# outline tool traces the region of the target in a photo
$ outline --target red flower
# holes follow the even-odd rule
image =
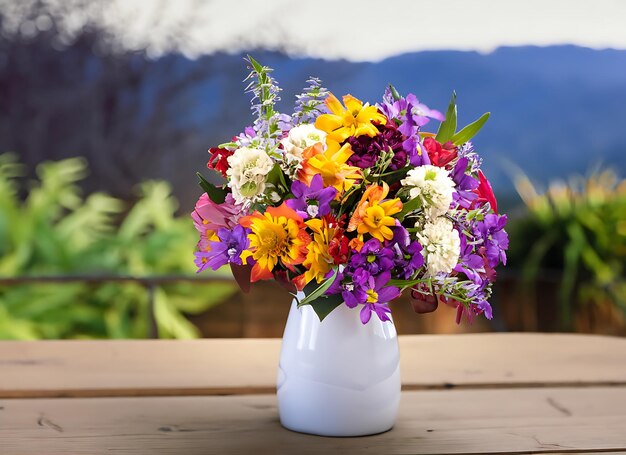
[[[457,157],[457,147],[451,142],[446,142],[443,146],[433,138],[427,137],[423,140],[423,144],[427,151],[432,165],[440,167],[444,167],[454,159]]]
[[[350,251],[349,239],[342,234],[336,236],[329,242],[328,252],[331,256],[333,258],[334,264],[338,265],[341,264],[345,264],[348,260],[348,255]]]
[[[498,212],[497,205],[497,201],[491,186],[489,182],[481,170],[479,170],[478,173],[479,181],[479,185],[475,192],[479,197],[474,201],[473,205],[477,204],[481,205],[487,202],[489,203],[492,210],[497,214]]]
[[[229,165],[227,159],[230,156],[234,154],[234,152],[226,149],[218,148],[210,148],[209,152],[211,156],[207,164],[207,168],[220,172],[226,178],[226,172],[229,168]]]

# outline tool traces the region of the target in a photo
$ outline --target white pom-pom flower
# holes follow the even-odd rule
[[[460,256],[460,239],[458,231],[454,229],[452,222],[444,217],[439,217],[434,220],[427,222],[422,226],[416,225],[420,229],[417,233],[418,240],[422,246],[422,255],[424,256],[427,272],[429,276],[434,276],[440,273],[450,273],[457,264]]]
[[[405,178],[401,181],[402,185],[410,187],[409,193],[411,198],[419,198],[422,207],[426,216],[432,219],[444,214],[448,211],[453,200],[453,195],[455,183],[450,176],[447,170],[436,166],[428,165],[423,165],[410,170]]]
[[[231,188],[234,199],[239,204],[249,201],[253,201],[264,192],[266,185],[267,175],[273,167],[274,163],[267,153],[263,150],[257,148],[241,147],[234,152],[227,160],[230,167],[226,172],[229,179],[228,186]]]
[[[289,132],[287,137],[281,140],[285,154],[289,156],[292,159],[302,160],[302,153],[304,149],[314,145],[317,143],[325,143],[326,133],[316,128],[311,124],[302,124],[291,129]]]

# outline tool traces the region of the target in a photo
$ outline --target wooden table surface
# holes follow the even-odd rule
[[[177,341],[82,341],[0,342],[0,455],[42,454],[195,454],[268,453],[277,454],[340,453],[395,454],[484,453],[626,453],[626,339],[596,336],[552,334],[478,334],[470,335],[400,337],[403,392],[397,425],[387,433],[361,438],[326,438],[294,433],[279,425],[274,387],[280,339],[245,339]]]

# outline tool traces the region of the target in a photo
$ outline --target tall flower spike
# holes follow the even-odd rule
[[[311,77],[306,81],[309,85],[302,93],[296,96],[296,105],[292,119],[292,124],[297,125],[304,123],[314,123],[316,118],[320,115],[325,114],[329,112],[324,102],[330,93],[326,88],[321,85],[321,80],[315,77]]]
[[[279,121],[283,120],[280,115],[274,108],[276,102],[280,101],[278,94],[281,90],[274,79],[270,75],[272,69],[266,66],[262,66],[251,57],[249,55],[247,59],[251,66],[251,72],[244,81],[250,80],[245,92],[252,94],[251,104],[251,108],[256,117],[253,127],[264,148],[269,152],[273,151],[277,146],[282,133],[279,127]]]

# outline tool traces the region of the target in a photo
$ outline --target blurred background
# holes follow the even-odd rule
[[[200,192],[194,173],[205,169],[208,148],[230,139],[252,121],[248,97],[243,94],[247,52],[275,70],[286,112],[310,75],[318,75],[332,92],[376,102],[389,82],[402,93],[413,92],[429,106],[444,111],[452,90],[457,91],[460,123],[468,123],[487,110],[493,115],[475,141],[503,211],[509,215],[510,264],[501,270],[493,299],[494,319],[455,326],[453,309],[441,308],[431,315],[415,315],[406,299],[391,304],[399,333],[449,333],[463,331],[572,331],[626,335],[626,29],[622,26],[626,5],[618,1],[529,1],[512,3],[493,0],[430,2],[388,0],[384,2],[302,2],[111,0],[0,0],[0,339],[281,336],[291,297],[274,283],[258,283],[248,295],[241,294],[226,271],[194,275],[193,256],[196,237],[189,215]]]

